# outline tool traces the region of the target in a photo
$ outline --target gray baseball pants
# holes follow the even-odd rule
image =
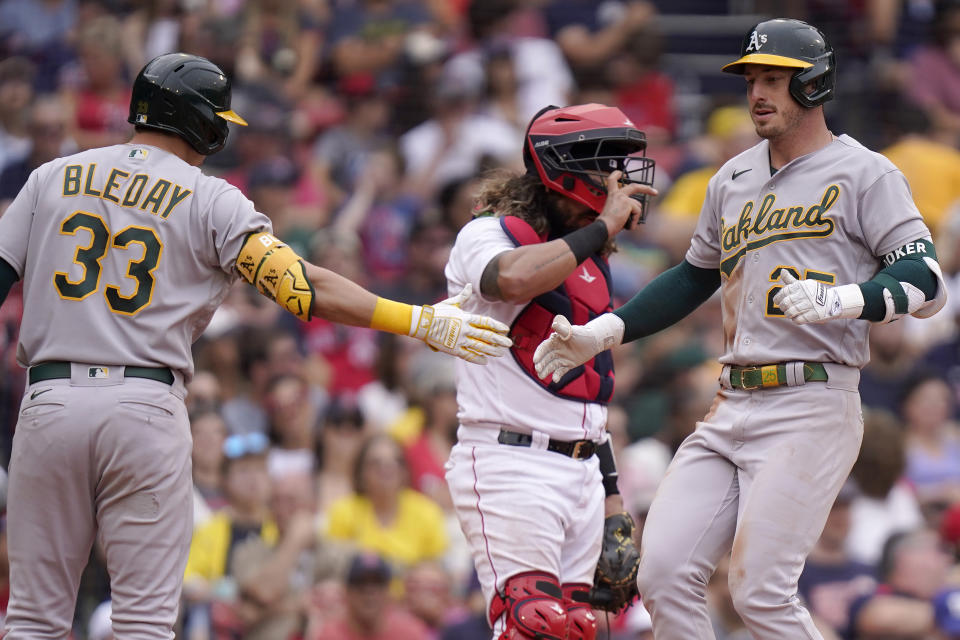
[[[759,640],[822,640],[808,613],[797,599],[797,582],[806,558],[822,531],[827,515],[858,454],[863,431],[856,370],[833,366],[829,381],[798,386],[751,390],[721,389],[709,412],[678,450],[658,488],[644,528],[638,582],[645,605],[652,615],[655,640],[703,640],[715,638],[706,606],[705,588],[720,558],[732,549],[728,581],[733,603],[753,637]]]
[[[80,578],[96,536],[104,551],[111,582],[113,631],[118,640],[172,639],[192,529],[191,438],[180,379],[172,386],[161,382],[123,377],[123,367],[110,367],[106,378],[88,379],[85,366],[73,365],[73,379],[46,380],[27,387],[14,437],[10,467],[7,522],[11,588],[5,640],[65,639],[70,632]]]

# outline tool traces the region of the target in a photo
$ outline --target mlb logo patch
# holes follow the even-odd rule
[[[148,154],[147,150],[141,148],[137,148],[129,151],[128,158],[131,159],[142,160],[147,158]]]
[[[90,367],[88,370],[88,378],[93,379],[105,379],[109,377],[109,369],[106,367]]]
[[[142,114],[137,114],[135,119],[137,124],[143,124],[147,122],[147,116],[148,115],[140,113]]]

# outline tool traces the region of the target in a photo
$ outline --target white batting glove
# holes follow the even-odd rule
[[[780,276],[785,286],[774,296],[774,302],[788,318],[799,324],[815,323],[837,318],[858,318],[864,305],[862,292],[857,284],[851,284],[831,287],[820,281],[809,279],[798,280],[785,269],[781,269]]]
[[[508,326],[494,319],[484,316],[464,312],[459,306],[472,295],[472,285],[468,283],[458,294],[433,305],[415,306],[409,335],[422,341],[435,350],[459,357],[468,362],[485,365],[488,357],[502,357],[512,345],[512,341],[505,335],[510,331]]]
[[[556,315],[552,324],[553,333],[536,348],[533,360],[538,375],[542,380],[552,375],[553,382],[557,382],[572,369],[588,361],[596,355],[621,343],[625,328],[622,318],[612,313],[605,313],[583,325],[571,325],[565,316]]]

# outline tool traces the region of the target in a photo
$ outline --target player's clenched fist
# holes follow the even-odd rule
[[[583,325],[571,325],[565,316],[558,315],[553,319],[551,335],[539,345],[534,354],[533,361],[538,375],[543,379],[552,376],[552,381],[557,382],[572,369],[585,363],[596,355],[621,343],[624,331],[624,323],[620,317],[612,313],[605,313]]]
[[[460,293],[434,305],[425,305],[414,310],[414,321],[410,335],[423,341],[434,349],[459,357],[469,362],[486,365],[487,356],[496,357],[504,355],[513,343],[506,335],[509,330],[508,326],[489,317],[465,312],[459,306],[471,296],[473,286],[468,283]]]
[[[862,292],[857,284],[831,287],[818,280],[806,279],[798,280],[785,269],[781,269],[781,280],[785,285],[774,297],[774,303],[784,312],[785,316],[798,324],[816,323],[835,318],[857,318],[862,311],[864,304]]]

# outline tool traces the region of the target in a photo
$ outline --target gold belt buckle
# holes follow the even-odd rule
[[[579,460],[582,446],[586,443],[582,440],[580,440],[575,442],[571,457]]]
[[[749,372],[753,372],[758,371],[762,368],[758,366],[751,366],[749,367],[743,367],[738,369],[740,373],[740,380],[741,384],[740,387],[744,390],[752,390],[760,388],[762,385],[762,381],[754,385],[747,385],[745,382],[745,375]]]

